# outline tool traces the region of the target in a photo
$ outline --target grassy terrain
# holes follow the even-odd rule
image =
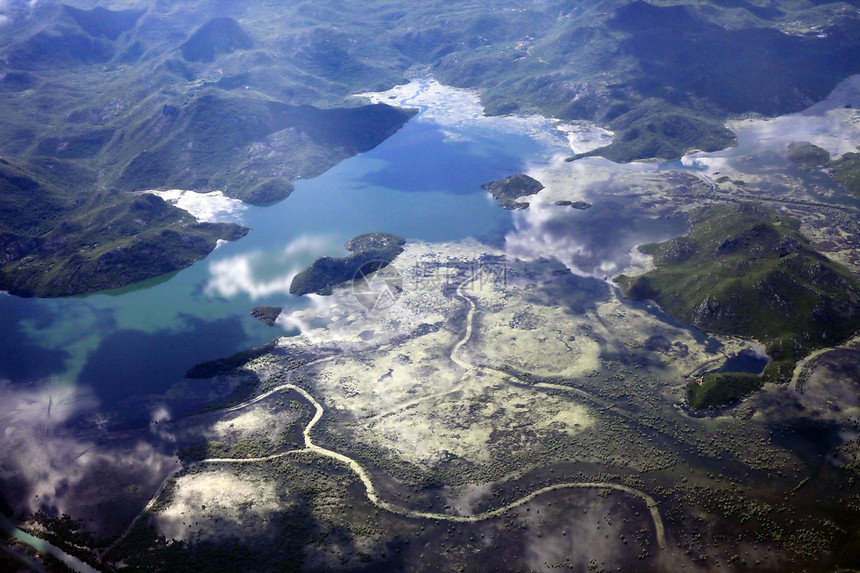
[[[0,220],[0,289],[22,296],[60,296],[121,286],[163,274],[186,266],[209,253],[220,239],[237,239],[246,233],[248,229],[232,224],[199,223],[188,214],[151,195],[136,196],[115,191],[76,195],[64,194],[51,185],[43,184],[8,162],[0,160],[0,210],[7,216]]]
[[[640,300],[653,299],[669,314],[702,330],[757,339],[764,344],[773,361],[764,372],[766,380],[781,380],[790,375],[794,362],[814,349],[839,343],[860,329],[860,283],[846,270],[815,251],[799,232],[799,222],[756,204],[708,206],[690,215],[691,233],[662,243],[643,245],[640,250],[653,256],[656,269],[639,277],[620,276],[616,278],[626,296]]]
[[[687,386],[688,403],[693,410],[717,408],[734,404],[762,386],[762,378],[756,375],[741,373],[712,373],[705,375],[702,379],[690,381]]]
[[[321,257],[294,277],[289,291],[297,296],[311,293],[330,294],[333,286],[353,280],[359,270],[366,274],[384,268],[401,252],[406,239],[385,233],[370,233],[348,240],[344,247],[352,254],[341,258]]]
[[[616,135],[612,143],[608,146],[585,153],[572,156],[569,160],[590,156],[600,156],[618,162],[629,162],[637,159],[652,158],[671,160],[678,159],[690,150],[714,151],[737,144],[736,136],[718,121],[686,110],[678,110],[660,103],[647,102],[609,122]]]
[[[803,170],[808,171],[817,167],[827,166],[830,162],[830,153],[826,150],[808,142],[792,142],[788,148],[788,159],[799,166]]]

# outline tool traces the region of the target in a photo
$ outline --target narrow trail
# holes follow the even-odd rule
[[[475,302],[463,292],[463,288],[468,284],[472,283],[479,277],[481,270],[479,269],[469,278],[460,284],[456,290],[457,296],[469,304],[469,310],[466,319],[466,331],[462,339],[455,344],[450,353],[450,359],[456,364],[465,370],[472,370],[475,368],[470,364],[460,359],[458,354],[463,346],[468,343],[471,338],[473,329],[474,315],[476,308]]]
[[[254,404],[278,392],[287,390],[299,393],[315,407],[315,414],[303,430],[304,448],[253,458],[210,458],[201,460],[187,466],[183,469],[206,464],[241,464],[260,463],[298,454],[312,453],[334,459],[348,466],[357,476],[364,486],[367,499],[374,505],[391,513],[410,518],[466,523],[478,522],[500,516],[513,509],[523,505],[546,493],[566,489],[583,488],[616,490],[640,499],[645,502],[654,525],[656,540],[662,551],[667,549],[665,528],[655,499],[642,491],[626,485],[610,482],[564,482],[543,487],[506,505],[477,514],[467,515],[419,511],[398,506],[380,498],[370,475],[358,461],[343,454],[321,447],[313,442],[311,432],[324,414],[324,407],[305,389],[290,383],[278,386],[244,403],[222,410],[222,412],[232,412]],[[465,370],[484,369],[480,366],[473,366],[459,357],[460,350],[472,337],[476,302],[463,292],[463,288],[478,278],[480,269],[458,286],[456,295],[469,305],[464,336],[451,348],[450,360]],[[180,469],[177,469],[168,476],[148,504],[135,518],[117,540],[100,555],[100,559],[125,539],[138,523],[152,508],[170,481]],[[543,383],[534,386],[584,393],[580,390]]]

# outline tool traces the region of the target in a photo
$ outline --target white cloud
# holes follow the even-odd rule
[[[528,135],[535,139],[556,144],[560,144],[555,129],[565,134],[572,146],[575,141],[585,149],[591,139],[598,138],[604,132],[585,122],[563,125],[557,120],[540,115],[529,115],[485,116],[478,92],[444,85],[433,79],[412,79],[408,84],[400,85],[384,92],[371,92],[356,95],[368,99],[372,102],[411,108],[418,108],[420,112],[415,121],[431,123],[441,126],[448,140],[469,140],[465,130],[476,129],[483,131],[522,134]]]
[[[148,487],[159,482],[175,463],[175,458],[161,453],[151,444],[137,440],[109,447],[95,441],[106,426],[98,411],[99,401],[89,389],[67,384],[46,382],[21,388],[3,380],[0,384],[0,402],[5,406],[0,420],[0,454],[4,479],[22,484],[26,493],[22,498],[10,501],[16,504],[15,511],[34,512],[40,509],[78,515],[92,508],[91,484],[102,478],[106,468],[128,476],[128,482]],[[74,430],[79,422],[87,426],[85,439]]]
[[[202,193],[186,190],[174,189],[172,190],[150,190],[146,192],[160,197],[164,200],[188,212],[199,221],[215,223],[222,222],[230,222],[241,223],[243,214],[248,208],[242,201],[225,196],[221,191],[214,191],[206,193]]]

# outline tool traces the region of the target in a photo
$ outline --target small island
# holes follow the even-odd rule
[[[352,280],[358,270],[362,268],[368,273],[384,268],[399,254],[403,251],[402,246],[406,241],[401,237],[392,234],[375,232],[358,236],[346,242],[345,247],[351,254],[342,258],[321,257],[295,276],[290,286],[290,293],[296,295],[315,293],[323,295],[331,295],[333,287]]]
[[[257,306],[250,311],[251,316],[259,320],[268,326],[273,326],[276,320],[283,310],[282,307],[276,306]]]
[[[510,210],[517,210],[527,208],[530,203],[517,201],[521,197],[535,194],[544,188],[543,184],[531,177],[525,174],[517,174],[507,178],[487,183],[481,186],[485,190],[489,191],[501,207]]]
[[[557,206],[564,207],[568,207],[579,210],[586,210],[592,207],[592,204],[580,200],[578,201],[560,200],[553,203]]]

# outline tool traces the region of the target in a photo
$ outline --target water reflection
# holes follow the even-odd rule
[[[773,166],[773,161],[766,162],[762,159],[767,154],[780,159],[779,163],[784,163],[788,144],[794,141],[808,141],[825,149],[835,156],[851,151],[856,151],[860,144],[860,74],[844,81],[824,100],[799,113],[768,119],[749,119],[731,122],[727,125],[738,135],[738,145],[733,148],[711,153],[695,153],[682,158],[682,164],[687,167],[705,168],[711,173],[731,168],[756,172],[756,167],[768,163]]]
[[[323,253],[330,253],[336,256],[342,256],[346,252],[330,236],[303,235],[293,241],[282,251],[274,253],[265,253],[261,251],[253,251],[215,261],[209,264],[210,279],[205,289],[207,294],[229,298],[233,298],[241,293],[249,296],[252,301],[275,295],[289,295],[289,288],[294,276]]]
[[[524,213],[515,218],[516,230],[506,236],[506,245],[509,256],[527,259],[554,257],[574,273],[582,276],[611,277],[629,266],[631,259],[631,251],[637,244],[665,239],[685,232],[687,223],[681,218],[659,218],[642,217],[640,202],[632,198],[610,197],[595,202],[591,208],[584,211],[542,203],[535,204]]]
[[[597,157],[565,164],[564,156],[605,143],[609,134],[588,125],[567,126],[543,117],[484,118],[477,95],[431,82],[415,82],[373,97],[388,103],[420,107],[423,111],[401,131],[374,150],[344,162],[317,179],[298,182],[296,192],[281,204],[265,208],[248,207],[219,195],[170,192],[164,196],[207,220],[239,220],[255,230],[240,241],[224,245],[206,260],[173,275],[131,288],[79,298],[50,301],[0,297],[2,349],[0,353],[0,375],[20,383],[60,373],[70,381],[85,377],[106,393],[113,383],[145,392],[180,379],[187,362],[223,355],[265,342],[280,333],[247,316],[252,305],[271,304],[286,308],[278,324],[285,330],[307,332],[335,316],[330,299],[289,296],[291,277],[320,255],[343,256],[343,240],[375,229],[427,241],[459,241],[472,236],[504,247],[509,256],[530,259],[553,256],[578,275],[602,278],[643,263],[632,249],[638,243],[662,240],[687,231],[684,217],[675,216],[689,205],[672,194],[679,185],[678,170],[694,170],[714,179],[720,170],[734,179],[768,170],[767,193],[793,189],[797,180],[785,175],[785,147],[793,140],[809,140],[837,154],[860,145],[860,80],[854,78],[839,87],[829,100],[803,113],[767,121],[747,121],[731,124],[739,136],[739,147],[719,152],[692,154],[673,164],[641,163],[618,165]],[[528,210],[511,213],[499,209],[478,185],[525,170],[545,185]],[[589,202],[593,207],[583,211],[555,205],[558,200]],[[168,369],[130,371],[148,361],[173,365]],[[152,344],[158,337],[171,341],[170,346]]]

